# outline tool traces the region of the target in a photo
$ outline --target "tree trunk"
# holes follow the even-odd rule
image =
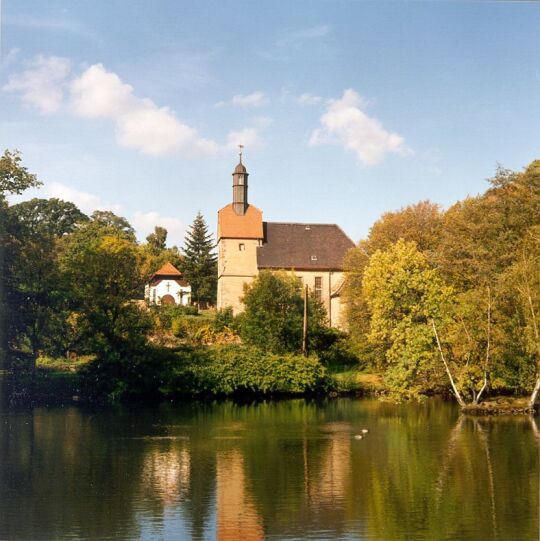
[[[534,388],[530,397],[529,404],[529,408],[534,409],[540,389],[540,373],[538,373]]]
[[[446,372],[449,378],[454,395],[458,403],[463,409],[466,405],[457,388],[454,381],[450,370],[446,360],[443,352],[434,320],[432,319],[431,321],[439,353],[442,361],[445,367]]]
[[[490,360],[491,346],[491,335],[492,319],[491,314],[492,310],[491,291],[490,287],[488,285],[487,290],[488,301],[487,314],[487,336],[486,351],[484,367],[484,373],[483,384],[478,394],[475,398],[474,404],[479,404],[481,397],[483,393],[487,387],[488,378],[487,377]]]

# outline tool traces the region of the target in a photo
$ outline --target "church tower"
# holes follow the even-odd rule
[[[240,151],[240,160],[233,173],[233,187],[232,202],[218,211],[218,282],[217,309],[232,307],[235,315],[243,310],[243,306],[240,300],[243,295],[243,287],[245,283],[251,282],[258,273],[257,260],[257,248],[262,245],[263,237],[263,231],[262,212],[248,202],[248,172],[242,161],[242,154]]]

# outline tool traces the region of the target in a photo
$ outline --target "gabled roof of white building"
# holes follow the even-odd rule
[[[182,287],[188,287],[189,285],[184,279],[182,273],[173,265],[169,262],[167,262],[149,278],[148,283],[152,285],[157,285],[160,281],[169,279],[175,281]]]

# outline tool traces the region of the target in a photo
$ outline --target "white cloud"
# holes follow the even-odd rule
[[[94,64],[84,71],[81,76],[72,81],[70,86],[71,96],[71,108],[76,115],[89,118],[96,118],[100,117],[113,118],[127,112],[135,106],[137,100],[133,95],[133,88],[129,85],[122,82],[117,74],[106,71],[102,64]]]
[[[315,96],[308,93],[304,93],[302,94],[296,98],[297,103],[301,105],[315,105],[321,102],[323,98],[319,96]]]
[[[366,165],[374,165],[381,162],[388,153],[394,153],[404,155],[412,152],[405,144],[403,137],[395,133],[388,132],[377,118],[369,117],[364,110],[367,104],[358,93],[351,89],[347,89],[340,100],[331,100],[327,111],[320,118],[321,127],[313,131],[309,141],[309,145],[339,144],[356,153],[358,160]]]
[[[260,91],[257,91],[247,95],[234,95],[231,101],[232,105],[242,107],[260,107],[265,105],[269,102],[264,93]]]
[[[248,149],[256,149],[262,147],[262,141],[256,128],[246,128],[236,131],[230,131],[227,136],[227,140],[226,149],[233,150],[237,150],[238,145],[242,145]]]
[[[115,123],[117,141],[120,146],[137,149],[146,154],[159,156],[182,152],[202,154],[214,154],[218,149],[218,144],[199,137],[195,129],[180,121],[174,112],[166,107],[158,107],[152,100],[135,96],[131,86],[122,82],[118,75],[108,71],[100,63],[90,67],[71,83],[71,106],[76,115],[91,118],[102,117],[112,119]]]
[[[42,114],[50,114],[55,112],[61,107],[64,96],[64,87],[70,72],[70,63],[67,59],[53,56],[47,57],[38,55],[30,64],[27,70],[11,76],[7,84],[3,87],[3,91],[20,93],[21,101],[26,104],[34,107]]]
[[[79,209],[85,213],[90,214],[96,210],[110,210],[116,213],[122,212],[122,205],[116,204],[109,204],[101,200],[98,196],[71,188],[61,183],[55,182],[47,183],[44,187],[47,197],[56,198],[75,203]]]
[[[158,213],[154,211],[144,213],[139,211],[134,213],[131,222],[134,227],[138,232],[141,240],[153,231],[155,226],[160,226],[166,228],[168,232],[167,244],[170,246],[175,244],[180,246],[183,242],[187,227],[180,219],[172,217],[162,216]]]
[[[229,150],[240,143],[252,149],[262,145],[258,130],[270,126],[272,118],[260,116],[252,119],[253,126],[229,132],[225,142],[219,144],[212,140],[201,137],[195,129],[182,121],[172,109],[158,106],[150,99],[137,96],[132,86],[124,82],[116,73],[109,71],[100,63],[92,65],[79,74],[72,74],[69,60],[64,58],[38,56],[26,71],[12,76],[4,90],[19,93],[22,101],[37,108],[42,113],[53,113],[63,105],[67,105],[66,110],[75,116],[88,119],[103,118],[113,122],[117,144],[123,147],[132,148],[151,156],[161,156],[181,153],[190,156],[206,156]],[[234,96],[228,104],[244,107],[259,107],[268,102],[265,93],[258,91],[251,94]]]
[[[214,104],[215,108],[220,108],[229,105],[246,108],[253,107],[261,107],[267,105],[269,101],[265,94],[261,91],[256,91],[252,93],[245,95],[237,94],[239,95],[234,95],[230,101],[220,101]]]

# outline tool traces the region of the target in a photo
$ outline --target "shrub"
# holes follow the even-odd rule
[[[361,366],[360,360],[358,355],[354,348],[353,344],[347,338],[340,338],[326,349],[319,352],[319,357],[324,366],[328,367],[329,369],[360,368]]]
[[[208,321],[204,319],[192,316],[178,316],[173,319],[170,327],[173,334],[178,338],[191,342],[196,343],[198,342],[197,335],[201,328],[208,326]]]
[[[244,293],[243,302],[245,306],[245,310],[240,319],[240,333],[244,341],[265,351],[276,353],[297,352],[301,349],[302,343],[304,302],[303,302],[301,282],[297,277],[289,275],[284,272],[261,271],[255,280],[250,284],[244,286]],[[309,315],[308,322],[308,337],[316,337],[323,325],[326,315],[323,307],[313,296],[308,304]]]
[[[173,376],[161,391],[166,395],[181,393],[223,395],[229,395],[237,393],[285,394],[300,394],[308,392],[315,392],[325,389],[328,383],[326,371],[316,357],[305,357],[289,354],[280,355],[264,353],[255,348],[234,345],[217,347],[195,351],[187,362],[182,362],[173,368]]]
[[[184,316],[198,316],[198,308],[195,306],[171,305],[158,305],[150,307],[155,319],[155,327],[164,330],[171,330],[172,322],[177,318]]]
[[[227,307],[216,312],[215,317],[213,322],[213,326],[216,331],[222,331],[226,328],[233,330],[238,330],[238,320],[234,317],[232,307]]]
[[[224,396],[238,394],[289,395],[320,392],[329,388],[329,379],[325,368],[316,357],[305,357],[289,354],[280,355],[264,353],[255,348],[237,345],[202,347],[183,346],[175,351],[164,348],[148,347],[132,352],[102,354],[79,370],[81,392],[86,399],[115,401],[139,398],[161,399],[189,395]]]

